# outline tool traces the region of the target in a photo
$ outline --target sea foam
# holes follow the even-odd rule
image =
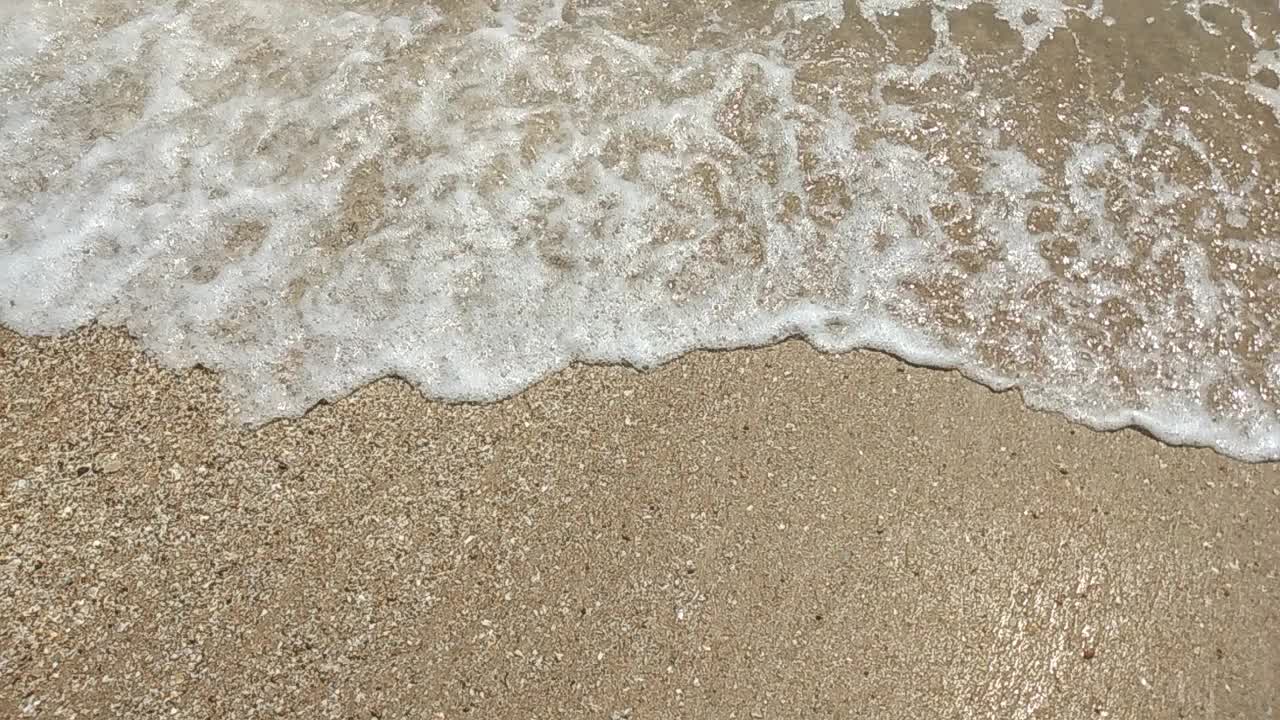
[[[0,10],[0,91],[7,97],[0,123],[0,322],[25,333],[60,333],[92,321],[124,325],[168,365],[216,367],[246,423],[294,414],[388,373],[406,377],[433,398],[488,401],[508,396],[576,360],[655,366],[693,349],[755,346],[798,334],[823,350],[882,349],[916,363],[955,368],[993,388],[1019,387],[1028,403],[1104,429],[1136,424],[1170,442],[1202,444],[1245,459],[1280,459],[1280,171],[1278,19],[1221,5],[1015,0],[715,2],[529,0],[502,2],[159,1],[142,4],[103,0]]]

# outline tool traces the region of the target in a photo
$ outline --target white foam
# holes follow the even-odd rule
[[[1258,78],[1265,72],[1269,72],[1272,79],[1280,79],[1280,50],[1273,49],[1267,50],[1258,50],[1249,69],[1251,79],[1248,85],[1249,92],[1259,101],[1270,107],[1276,118],[1280,121],[1280,86],[1273,86],[1265,84]]]
[[[1024,47],[1027,52],[1033,52],[1058,29],[1065,25],[1070,15],[1074,14],[1093,19],[1102,18],[1102,2],[1090,2],[1083,8],[1057,0],[863,0],[857,5],[865,18],[874,19],[879,16],[896,15],[902,11],[916,6],[931,6],[936,13],[943,13],[965,10],[979,4],[992,6],[996,15],[1022,36]]]
[[[0,16],[0,89],[12,100],[0,120],[0,322],[27,333],[59,333],[93,320],[126,326],[170,365],[216,367],[248,423],[297,413],[382,375],[401,374],[435,398],[494,401],[578,360],[656,366],[692,349],[754,346],[799,333],[824,350],[880,349],[917,363],[956,368],[991,387],[1020,387],[1028,402],[1104,429],[1137,423],[1169,441],[1205,444],[1250,460],[1280,457],[1276,328],[1253,278],[1280,268],[1273,237],[1251,237],[1272,185],[1241,174],[1170,108],[1153,103],[1075,121],[1068,133],[1024,148],[1014,143],[1010,116],[1020,102],[1004,68],[985,71],[949,40],[947,18],[973,4],[965,0],[931,3],[934,44],[922,62],[856,41],[832,52],[817,41],[852,31],[844,2],[786,2],[756,16],[748,4],[724,8],[703,25],[656,3],[627,8],[526,0],[503,9],[390,2],[386,15],[317,3],[226,2],[203,4],[151,3],[145,8],[62,12],[49,5]],[[1101,2],[1084,11],[1050,0],[1003,0],[993,7],[1020,35],[1028,58],[1073,16],[1101,19]],[[1194,184],[1150,162],[1177,145],[1204,166]],[[920,1],[877,0],[858,7],[873,22]],[[1277,60],[1258,49],[1251,73]]]

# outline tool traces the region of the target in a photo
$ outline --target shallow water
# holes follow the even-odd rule
[[[0,181],[0,322],[26,333],[58,333],[92,321],[125,325],[168,364],[217,367],[247,423],[295,413],[387,373],[405,376],[432,397],[492,401],[578,360],[655,365],[692,349],[753,346],[799,333],[822,349],[881,348],[918,363],[958,368],[992,387],[1019,386],[1028,403],[1105,429],[1135,423],[1168,441],[1204,444],[1245,459],[1280,459],[1280,11],[1273,1],[1195,2],[1008,0],[729,1],[551,0],[441,2],[28,0],[0,10]]]

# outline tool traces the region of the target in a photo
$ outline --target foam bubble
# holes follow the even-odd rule
[[[1269,106],[1280,121],[1280,50],[1259,50],[1249,67],[1250,79],[1248,86],[1249,92],[1259,101]]]
[[[1175,63],[1156,84],[1114,58],[1147,58],[1177,23],[1142,24],[1142,37],[1102,18],[1102,3],[877,0],[857,5],[819,0],[759,4],[539,1],[429,4],[391,0],[362,4],[224,2],[123,5],[102,1],[0,14],[0,87],[11,100],[0,122],[0,321],[25,333],[59,333],[93,320],[126,326],[168,364],[216,367],[248,423],[291,414],[385,374],[402,375],[436,398],[493,401],[578,360],[657,365],[692,349],[744,347],[801,334],[825,351],[878,348],[922,364],[955,367],[991,387],[1020,387],[1027,402],[1105,429],[1137,423],[1169,441],[1204,444],[1248,459],[1280,458],[1280,374],[1276,349],[1280,311],[1275,108],[1265,71],[1278,65],[1261,18],[1243,20],[1255,46],[1227,49],[1211,93]],[[1083,39],[1125,50],[1108,57],[1082,57]]]

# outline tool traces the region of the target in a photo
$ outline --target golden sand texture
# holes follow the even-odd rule
[[[299,418],[248,431],[233,424],[212,372],[162,370],[120,331],[95,329],[52,340],[0,335],[0,717],[351,718],[1061,718],[1270,717],[1280,698],[1280,466],[1240,464],[1205,450],[1166,447],[1134,431],[1100,434],[1022,407],[1016,394],[994,394],[951,373],[915,369],[877,354],[822,355],[797,342],[755,351],[694,354],[649,374],[619,368],[575,367],[506,402],[484,406],[432,403],[401,381],[385,380]]]

